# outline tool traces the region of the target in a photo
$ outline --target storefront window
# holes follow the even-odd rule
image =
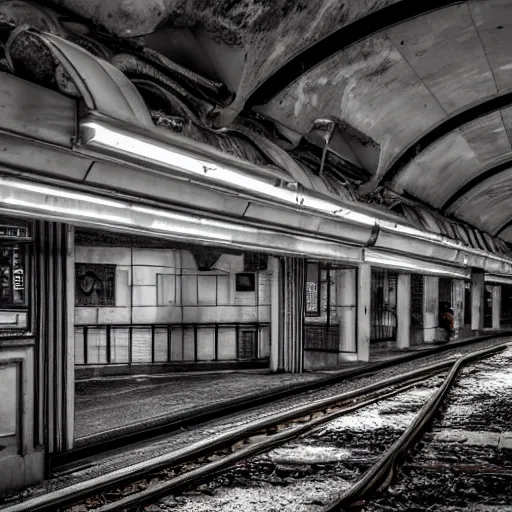
[[[0,246],[0,306],[25,306],[25,266],[24,247],[17,244],[4,244]]]
[[[27,274],[29,263],[28,252],[31,239],[30,224],[20,220],[0,216],[0,335],[9,335],[20,330],[28,330],[28,301],[29,295],[28,290],[29,284]]]

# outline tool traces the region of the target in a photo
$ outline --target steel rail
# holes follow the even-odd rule
[[[418,360],[450,350],[466,346],[483,341],[512,335],[512,331],[505,332],[483,336],[408,354],[399,358],[368,364],[361,368],[357,368],[314,381],[249,396],[244,396],[222,403],[198,407],[188,413],[177,415],[169,415],[147,421],[146,425],[136,424],[127,428],[114,429],[108,432],[86,438],[79,447],[64,453],[56,455],[49,460],[50,471],[62,471],[68,468],[72,468],[98,454],[111,450],[115,450],[184,428],[254,407],[266,404],[285,398],[332,385],[351,379],[368,375],[376,371],[392,367],[398,364]]]
[[[400,393],[411,387],[420,380],[417,376],[404,380],[406,384],[381,396],[373,396],[356,404],[312,420],[302,425],[292,428],[217,460],[131,495],[93,510],[93,512],[116,512],[142,505],[201,482],[223,472],[238,463],[273,449],[309,432],[314,429],[339,417],[348,414],[375,402]],[[417,424],[423,427],[432,419],[460,368],[468,362],[494,354],[508,346],[508,343],[497,347],[493,347],[450,361],[452,367],[447,377],[441,387],[428,401],[400,439],[409,438],[408,434],[416,431]],[[386,460],[386,455],[392,452],[393,448],[398,446],[406,451],[409,445],[401,445],[398,440],[385,454],[374,467],[379,467],[380,462]],[[392,469],[386,473],[377,470],[378,477],[375,481],[375,486],[379,486],[383,478],[389,479]],[[446,364],[439,364],[434,371],[433,367],[430,375],[439,373],[445,368]],[[340,508],[336,502],[334,509],[329,508],[324,512],[332,512],[343,509],[343,504]],[[360,497],[356,491],[350,502],[359,501]],[[376,489],[372,487],[365,493]],[[417,372],[409,372],[409,376]],[[421,415],[425,410],[429,413]],[[429,407],[433,403],[435,408]]]
[[[289,429],[274,435],[268,439],[249,446],[227,456],[180,475],[170,480],[163,482],[145,490],[92,510],[92,512],[113,512],[140,505],[163,497],[169,494],[183,489],[191,485],[196,485],[230,468],[239,462],[249,459],[278,447],[309,432],[314,429],[341,416],[349,414],[376,402],[399,394],[414,386],[419,382],[424,381],[426,376],[423,375],[389,392],[363,400],[354,405],[345,407],[339,410],[314,419],[304,424]],[[433,374],[444,371],[442,369],[433,372]]]
[[[363,476],[360,480],[338,499],[334,501],[325,508],[322,512],[337,512],[347,509],[356,502],[360,502],[380,489],[388,486],[391,482],[398,463],[414,445],[431,423],[438,411],[446,395],[453,384],[461,369],[468,364],[478,359],[489,357],[507,348],[510,344],[509,342],[469,354],[458,359],[453,366],[444,382],[426,403],[402,435],[379,459]]]
[[[408,384],[423,379],[427,376],[447,370],[457,360],[453,357],[444,361],[396,376],[385,379],[367,386],[334,396],[318,400],[278,413],[273,414],[261,419],[255,420],[245,425],[169,453],[112,472],[89,480],[5,507],[0,507],[1,512],[52,512],[68,504],[75,503],[81,499],[96,495],[114,486],[130,482],[144,475],[169,467],[196,460],[209,455],[260,433],[265,430],[303,418],[308,415],[327,410],[338,404],[343,404],[394,386]],[[293,429],[298,436],[300,431]]]

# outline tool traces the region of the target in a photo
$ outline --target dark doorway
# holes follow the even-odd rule
[[[453,307],[452,300],[452,279],[448,278],[439,278],[439,303],[448,303]]]
[[[502,291],[501,318],[500,316],[501,327],[512,327],[512,285],[502,285]]]
[[[397,320],[396,312],[397,298],[397,273],[392,271],[381,269],[372,269],[371,324],[371,330],[370,341],[373,342],[396,340]]]
[[[485,286],[484,291],[484,328],[492,328],[492,313],[493,309],[492,292],[492,286]]]
[[[466,282],[465,285],[464,308],[464,325],[471,325],[472,318],[471,309],[471,282]]]

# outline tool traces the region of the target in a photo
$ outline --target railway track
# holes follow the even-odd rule
[[[116,429],[112,431],[95,435],[83,440],[79,440],[79,445],[75,448],[66,452],[53,455],[49,460],[47,466],[47,475],[73,470],[78,466],[98,455],[106,452],[119,450],[123,448],[183,429],[262,405],[277,401],[303,393],[314,391],[390,368],[398,364],[414,361],[419,361],[423,358],[466,347],[497,338],[511,336],[512,332],[507,331],[502,333],[483,336],[476,339],[465,340],[447,345],[442,345],[424,351],[412,352],[400,357],[399,360],[386,360],[368,364],[363,367],[330,375],[324,378],[294,386],[287,389],[273,390],[250,397],[244,396],[236,398],[227,403],[214,404],[197,408],[182,415],[158,418],[150,420],[146,426],[139,424],[134,425],[130,428]]]
[[[312,501],[310,508],[299,506],[292,510],[321,510],[325,512],[344,510],[361,503],[391,481],[397,465],[431,423],[460,371],[465,365],[479,359],[491,356],[509,346],[505,344],[476,352],[451,361],[408,374],[373,387],[368,387],[331,403],[318,404],[309,411],[300,411],[301,416],[280,419],[280,423],[268,424],[265,429],[246,431],[247,436],[219,449],[214,450],[183,465],[154,476],[153,482],[145,488],[140,488],[132,494],[113,500],[103,498],[103,504],[93,509],[97,512],[109,512],[123,510],[135,510],[147,503],[155,503],[161,498],[210,481],[212,477],[238,465],[238,469],[247,472],[247,463],[251,464],[255,457],[261,456],[255,464],[265,465],[267,459],[260,454],[271,453],[293,441],[303,443],[307,446],[326,446],[326,438],[332,437],[334,431],[344,428],[345,423],[334,424],[340,419],[377,403],[397,405],[404,402],[414,410],[414,418],[394,441],[375,460],[375,456],[363,458],[356,462],[354,472],[361,477],[343,490],[348,480],[345,474],[341,482],[338,475],[332,475],[331,481],[335,494],[341,494],[326,505],[323,500]],[[186,498],[184,502],[172,502],[172,510],[192,510],[197,511],[224,510],[224,508],[201,508],[202,504]],[[168,510],[166,500],[157,504],[155,510]],[[278,484],[273,490],[272,500],[276,500],[281,488]],[[265,482],[268,476],[263,473],[258,479]],[[420,394],[422,399],[418,400],[418,389],[428,392]],[[118,496],[122,496],[125,492],[119,489]],[[255,498],[249,493],[248,501]],[[340,439],[334,435],[335,444]],[[242,490],[236,489],[238,495]],[[324,465],[317,461],[317,465]]]
[[[86,509],[94,509],[97,505],[118,509],[133,507],[135,503],[154,502],[157,493],[168,494],[192,486],[195,477],[202,479],[201,470],[211,477],[212,472],[223,471],[239,461],[244,461],[257,454],[266,452],[290,440],[304,435],[325,423],[379,401],[388,400],[438,373],[447,371],[456,362],[454,357],[417,370],[378,381],[367,378],[372,384],[334,395],[328,394],[323,398],[313,400],[305,396],[300,404],[282,410],[276,405],[274,413],[242,424],[221,433],[212,432],[212,437],[109,473],[107,477],[100,476],[59,489],[51,490],[45,494],[1,508],[2,512],[13,512],[47,510],[66,510],[65,506],[78,500],[87,498]],[[135,500],[133,505],[122,501],[115,503],[116,498]],[[480,357],[471,352],[469,358]],[[160,483],[165,486],[158,492]],[[166,485],[175,486],[174,491]]]
[[[489,359],[485,359],[463,370],[455,386],[443,402],[443,412],[434,421],[430,430],[423,437],[398,470],[394,484],[388,491],[377,493],[365,508],[365,512],[379,512],[383,510],[423,510],[459,512],[477,510],[481,512],[512,512],[512,418],[511,413],[512,393],[512,377],[510,369],[512,361],[512,348],[508,350]]]

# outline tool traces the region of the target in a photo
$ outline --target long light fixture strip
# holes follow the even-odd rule
[[[84,145],[117,152],[183,172],[187,172],[225,184],[231,187],[236,187],[250,193],[256,193],[294,205],[300,208],[329,214],[347,221],[368,226],[378,225],[382,229],[443,245],[454,249],[467,251],[476,254],[508,262],[505,258],[494,255],[489,255],[483,251],[469,247],[459,241],[455,241],[441,235],[419,230],[413,227],[381,219],[352,210],[343,205],[308,194],[301,190],[292,190],[276,186],[272,183],[248,176],[236,170],[229,169],[217,164],[186,155],[169,147],[163,147],[155,142],[148,142],[135,135],[127,134],[94,121],[88,121],[81,124],[85,133],[92,133],[91,137],[84,141]]]

